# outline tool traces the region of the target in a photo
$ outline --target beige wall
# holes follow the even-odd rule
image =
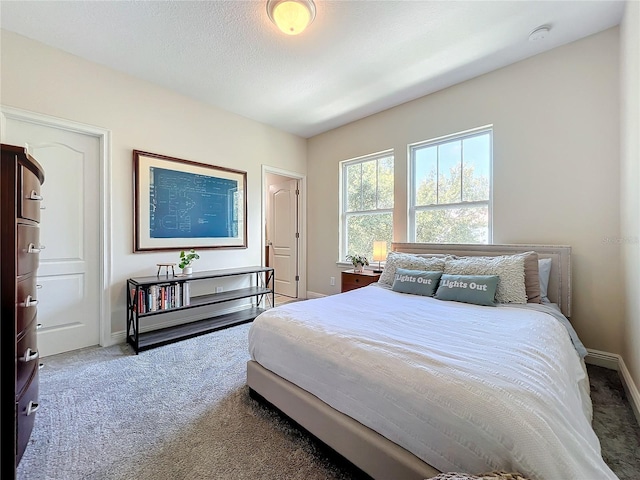
[[[302,174],[306,174],[306,140],[227,112],[213,108],[162,88],[117,72],[9,32],[1,31],[1,104],[105,128],[111,131],[112,146],[111,165],[112,182],[110,186],[112,222],[107,228],[112,240],[111,324],[113,333],[125,330],[125,282],[128,277],[154,274],[157,262],[177,261],[177,252],[133,254],[132,150],[135,149],[248,171],[248,249],[200,251],[201,257],[197,264],[198,270],[260,264],[263,252],[261,234],[261,164],[267,165]]]
[[[494,126],[494,172],[493,237],[495,243],[526,243],[567,244],[573,246],[573,324],[587,347],[618,353],[622,351],[623,300],[619,250],[616,240],[620,236],[619,205],[619,29],[614,28],[312,138],[308,141],[308,213],[309,219],[308,266],[310,291],[325,294],[339,292],[339,285],[331,287],[328,280],[332,276],[339,278],[338,256],[339,234],[338,179],[339,161],[394,147],[396,162],[395,186],[394,241],[406,241],[407,144],[489,124]]]
[[[622,240],[621,245],[626,291],[626,317],[624,333],[623,358],[636,386],[640,386],[640,295],[638,286],[640,285],[640,103],[640,2],[627,2],[625,14],[621,28],[621,201]]]

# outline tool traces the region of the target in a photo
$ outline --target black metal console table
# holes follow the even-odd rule
[[[251,321],[268,308],[274,306],[274,269],[270,267],[251,266],[245,267],[198,272],[188,275],[161,275],[127,279],[127,341],[133,348],[137,354],[141,351],[232,326]],[[214,313],[208,318],[143,332],[140,331],[140,324],[145,318],[183,310],[198,308],[246,298],[252,298],[251,304],[229,313]],[[191,296],[191,285],[195,282],[233,277],[247,276],[249,286],[195,296]]]

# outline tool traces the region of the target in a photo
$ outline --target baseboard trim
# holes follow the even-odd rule
[[[110,337],[110,345],[102,345],[105,346],[109,346],[118,344],[122,344],[126,343],[126,331],[124,330],[120,330],[122,331],[112,333]]]
[[[623,359],[620,355],[591,349],[587,349],[588,354],[585,360],[586,363],[618,371],[625,392],[637,421],[640,425],[640,392],[634,382],[628,369]]]
[[[621,359],[619,355],[601,351],[591,349],[587,349],[588,354],[585,358],[585,363],[607,368],[613,370],[619,371],[619,364]]]
[[[327,295],[315,292],[309,291],[307,291],[307,299],[311,299],[320,298],[327,296]]]
[[[640,425],[640,393],[632,378],[630,373],[625,364],[623,359],[620,358],[619,370],[624,388],[631,405],[637,421]]]

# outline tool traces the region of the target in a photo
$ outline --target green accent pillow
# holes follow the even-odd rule
[[[498,275],[460,275],[442,274],[439,285],[435,295],[436,299],[461,302],[487,306],[496,306],[496,302],[495,297],[499,279]]]
[[[442,272],[436,271],[427,271],[413,270],[401,268],[396,268],[392,290],[398,292],[426,296],[433,296],[438,285]]]

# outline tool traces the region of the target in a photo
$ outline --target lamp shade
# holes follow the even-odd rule
[[[386,260],[387,252],[387,241],[373,241],[373,261],[378,261],[378,262]]]
[[[315,19],[316,9],[313,0],[267,0],[267,13],[272,22],[284,33],[288,35],[297,35],[306,29],[306,27]]]

